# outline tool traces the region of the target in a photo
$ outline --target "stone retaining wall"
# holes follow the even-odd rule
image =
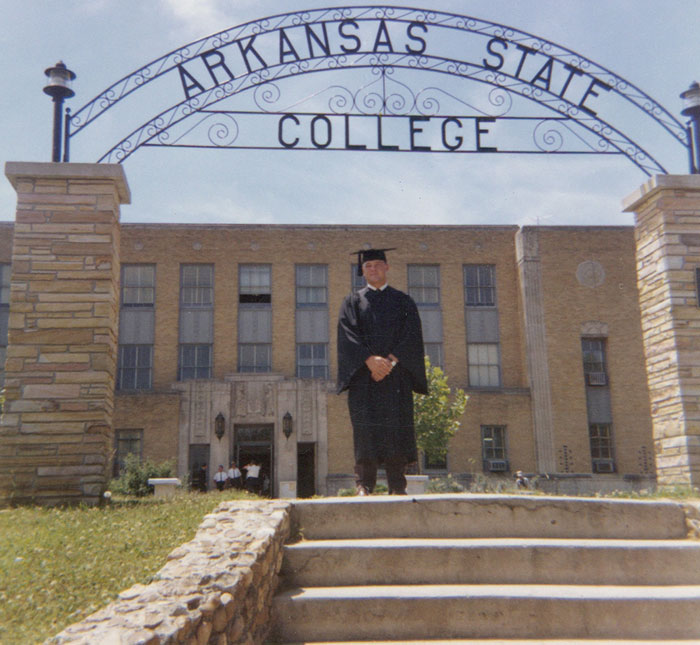
[[[48,640],[44,644],[99,645],[230,645],[235,644],[258,645],[264,642],[268,632],[271,602],[276,589],[283,553],[282,547],[290,535],[290,502],[275,501],[246,501],[224,502],[212,513],[205,517],[194,539],[174,550],[168,557],[168,562],[149,585],[136,585],[120,594],[116,601]]]

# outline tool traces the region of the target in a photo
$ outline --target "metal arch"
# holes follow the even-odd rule
[[[571,50],[526,32],[504,25],[457,14],[398,6],[358,6],[354,7],[333,7],[284,13],[248,22],[195,41],[172,51],[119,80],[83,106],[70,117],[70,137],[75,136],[106,111],[130,94],[174,69],[181,64],[194,59],[202,54],[253,36],[302,25],[336,22],[344,20],[367,21],[386,20],[403,23],[419,22],[426,25],[499,38],[514,44],[529,48],[560,62],[577,68],[608,86],[617,94],[643,112],[659,124],[686,148],[690,145],[686,128],[670,113],[639,88],[607,69]],[[221,89],[221,85],[182,102],[161,113],[127,137],[99,160],[104,160],[119,146],[126,143],[138,132],[153,128],[174,110],[182,109],[186,116],[225,97],[211,100],[211,95]],[[277,68],[297,68],[284,75],[277,73],[275,80],[322,69],[307,70],[302,68],[313,61],[339,61],[348,55],[331,55],[256,70],[238,79],[244,82],[226,97],[247,88],[242,85],[249,79],[254,79],[249,87],[272,80],[262,78],[267,71]],[[626,154],[649,175],[649,172],[635,160],[639,151],[650,160],[654,160],[632,141],[604,122],[598,120],[592,129],[600,126],[602,132],[621,135],[620,144],[633,147]],[[551,100],[557,99],[566,104],[568,112],[577,107],[572,104],[518,79],[500,74],[523,86],[527,85],[532,91],[530,99],[552,109],[548,104],[541,102],[538,95],[549,95]],[[515,87],[458,72],[433,68],[432,70],[481,81],[526,96]],[[329,65],[326,69],[346,68],[344,65]],[[665,172],[661,166],[655,162],[652,169]],[[201,107],[197,107],[203,97],[207,100]],[[487,70],[482,68],[481,73],[486,76]],[[350,67],[359,68],[367,65],[355,65]],[[461,61],[450,61],[457,66]],[[123,159],[133,153],[134,147]],[[617,146],[614,141],[609,141],[610,145]],[[435,57],[423,56],[427,60]]]
[[[656,171],[666,175],[666,170],[648,153],[618,130],[600,119],[582,114],[576,105],[556,95],[505,74],[495,74],[490,70],[478,67],[473,75],[468,68],[460,70],[458,61],[427,56],[376,54],[343,55],[343,61],[339,61],[339,57],[326,57],[319,59],[314,70],[298,62],[269,67],[227,83],[219,85],[182,102],[162,112],[127,136],[104,155],[98,162],[123,162],[140,147],[149,144],[154,138],[161,137],[170,128],[197,112],[233,95],[273,82],[301,74],[317,73],[330,70],[372,68],[400,68],[414,71],[421,70],[446,74],[460,78],[468,78],[494,86],[534,101],[554,112],[578,123],[627,157],[644,172],[649,175]]]

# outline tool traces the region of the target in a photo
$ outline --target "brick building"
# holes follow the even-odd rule
[[[301,226],[122,224],[119,254],[121,265],[118,360],[114,410],[114,459],[117,466],[130,451],[155,460],[175,459],[181,477],[206,462],[213,472],[219,464],[258,458],[269,476],[273,495],[332,493],[352,482],[352,438],[345,397],[334,394],[336,363],[335,323],[342,297],[358,285],[350,252],[368,246],[398,248],[390,254],[390,284],[413,295],[422,316],[427,354],[448,373],[451,385],[464,388],[470,397],[461,428],[452,442],[446,463],[423,463],[426,473],[450,473],[466,479],[480,473],[507,477],[516,470],[551,476],[540,482],[551,490],[574,491],[644,486],[655,475],[654,455],[637,286],[633,227],[401,226]],[[3,363],[7,339],[13,223],[0,223],[0,367]],[[284,416],[291,417],[291,435],[283,434]]]

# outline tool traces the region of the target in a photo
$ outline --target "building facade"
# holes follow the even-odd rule
[[[390,284],[412,295],[420,310],[427,356],[446,371],[451,386],[462,387],[470,397],[461,425],[444,462],[423,463],[424,471],[435,475],[450,473],[466,481],[480,474],[507,478],[517,470],[538,475],[542,487],[567,492],[647,486],[656,472],[637,283],[634,227],[399,226],[321,226],[121,224],[119,332],[114,417],[114,468],[131,452],[156,461],[175,459],[179,476],[193,475],[206,463],[211,476],[219,464],[261,462],[271,495],[332,494],[353,482],[352,434],[345,395],[335,395],[337,314],[343,297],[360,286],[351,252],[364,247],[397,247],[389,254]],[[0,367],[7,347],[13,223],[0,223]]]

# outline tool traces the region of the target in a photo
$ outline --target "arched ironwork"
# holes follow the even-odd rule
[[[165,146],[412,151],[584,154],[622,154],[648,175],[667,172],[663,166],[614,122],[615,115],[629,109],[658,125],[676,142],[688,148],[690,144],[687,130],[674,116],[643,91],[611,71],[569,49],[512,27],[456,14],[403,7],[359,6],[290,12],[245,23],[180,47],[117,81],[70,116],[68,137],[74,138],[99,117],[137,91],[170,74],[182,93],[178,100],[135,129],[105,153],[99,162],[122,162],[142,146]],[[325,72],[349,72],[369,69],[369,77],[353,85],[335,83],[314,91],[302,100],[285,100],[281,87],[286,79]],[[425,73],[492,86],[484,98],[465,97],[436,83],[416,85]],[[496,120],[506,129],[519,127],[529,134],[529,143],[496,148],[485,143]],[[241,134],[251,119],[267,119],[277,130],[277,140],[246,142]],[[392,126],[392,121],[406,120],[409,144],[385,143],[382,133]],[[362,129],[376,128],[375,146],[350,143],[351,126],[358,123]],[[544,110],[545,114],[511,114],[515,97]],[[416,132],[425,137],[430,119],[439,145],[417,145]],[[246,95],[249,105],[214,109],[228,98]],[[460,55],[448,51],[450,41],[474,50]],[[306,145],[296,133],[309,121],[310,132]],[[473,128],[473,144],[463,145],[465,126]],[[337,146],[332,139],[333,128],[343,131],[343,139]],[[607,99],[616,109],[599,109]],[[396,32],[403,38],[397,45]]]

